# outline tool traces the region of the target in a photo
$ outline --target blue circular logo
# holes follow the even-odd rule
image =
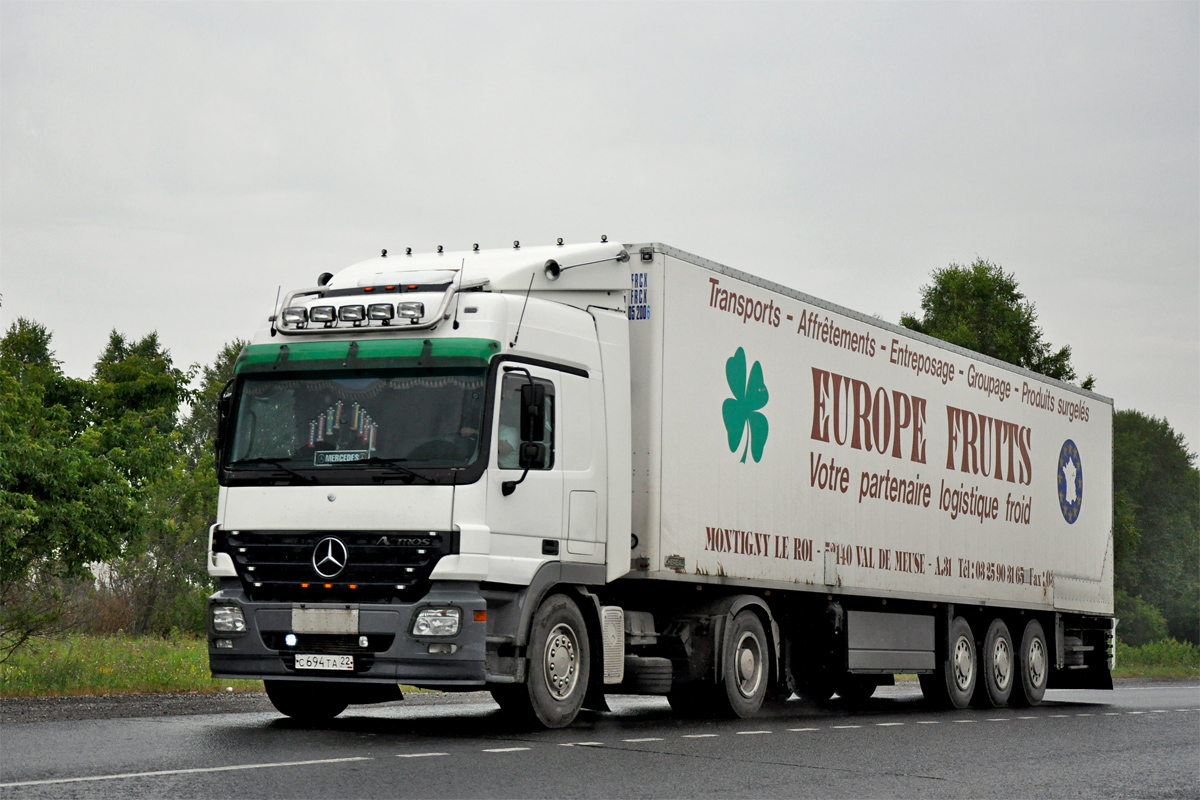
[[[1073,440],[1067,439],[1060,450],[1057,468],[1057,479],[1058,497],[1061,511],[1066,522],[1073,524],[1078,518],[1082,504],[1084,484],[1081,457],[1078,449]]]

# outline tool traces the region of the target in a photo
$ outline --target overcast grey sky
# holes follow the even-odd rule
[[[0,325],[24,315],[48,325],[68,373],[88,375],[111,327],[136,337],[156,329],[180,365],[210,361],[224,341],[250,335],[271,308],[277,287],[311,285],[315,277],[389,249],[590,240],[661,241],[890,321],[919,307],[919,289],[934,268],[983,256],[1012,271],[1037,308],[1049,342],[1073,346],[1075,367],[1122,407],[1167,417],[1195,451],[1200,439],[1200,3],[667,4],[29,3],[0,2]]]

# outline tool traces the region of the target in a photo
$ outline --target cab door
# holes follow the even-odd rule
[[[489,464],[487,513],[492,535],[492,555],[528,559],[557,554],[563,535],[563,474],[558,450],[559,424],[560,375],[557,371],[535,366],[514,364],[502,367],[498,381]],[[532,382],[544,387],[545,394],[542,428],[532,433],[544,447],[542,457],[526,469],[520,464],[522,387]],[[504,495],[504,483],[519,481],[510,494]],[[549,539],[553,544],[542,544]]]

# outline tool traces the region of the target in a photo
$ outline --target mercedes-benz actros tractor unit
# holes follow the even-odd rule
[[[606,694],[659,694],[680,712],[752,716],[766,701],[801,695],[859,701],[900,674],[917,674],[927,698],[952,706],[1037,704],[1048,687],[1111,688],[1112,616],[1111,400],[668,247],[601,243],[377,256],[289,294],[241,354],[220,400],[219,505],[207,559],[219,587],[209,602],[208,641],[213,676],[261,680],[278,711],[299,718],[333,717],[350,705],[400,698],[399,684],[447,690],[489,690],[504,710],[549,727],[568,725],[583,707],[604,710]]]

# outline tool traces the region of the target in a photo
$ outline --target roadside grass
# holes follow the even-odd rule
[[[0,666],[0,697],[29,697],[194,692],[204,693],[261,691],[262,685],[257,681],[213,680],[208,672],[207,642],[199,637],[165,637],[101,636],[78,634],[59,638],[35,640],[22,647]]]
[[[1200,646],[1169,638],[1136,647],[1129,646],[1118,640],[1116,654],[1116,668],[1112,676],[1119,678],[1138,677],[1165,678],[1193,678],[1200,677]]]
[[[184,636],[170,638],[90,635],[78,634],[54,639],[32,641],[0,665],[0,697],[29,697],[198,692],[202,693],[262,691],[259,681],[214,680],[209,676],[206,640]],[[1180,678],[1200,678],[1200,646],[1168,639],[1133,648],[1118,640],[1115,677]],[[406,692],[419,690],[403,686]],[[898,676],[902,680],[916,676]]]

